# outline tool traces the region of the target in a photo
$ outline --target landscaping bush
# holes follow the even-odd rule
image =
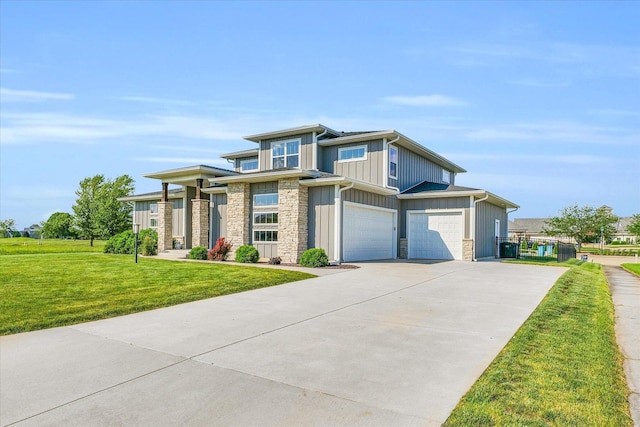
[[[523,251],[527,251],[528,249],[528,244],[526,240],[522,240],[520,247],[521,252]]]
[[[328,258],[324,250],[320,248],[313,248],[305,251],[302,255],[299,263],[303,266],[308,267],[323,267],[328,265]]]
[[[242,245],[236,250],[235,257],[235,261],[241,263],[254,263],[258,262],[259,258],[259,253],[257,249],[251,245]]]
[[[281,264],[281,257],[271,257],[269,260],[269,264],[273,265],[277,265]]]
[[[135,236],[132,230],[127,230],[110,238],[106,243],[104,247],[104,253],[117,254],[133,254],[135,246]],[[158,239],[157,232],[151,229],[145,229],[140,231],[138,238],[140,242],[145,242],[145,251],[149,251],[143,255],[153,255],[157,254],[157,241]],[[138,248],[138,253],[142,252],[143,245],[141,243]]]
[[[207,256],[209,260],[216,261],[225,261],[233,245],[229,242],[226,242],[224,237],[222,237],[217,239],[216,243],[213,248],[209,251]]]
[[[208,250],[206,247],[202,246],[196,246],[191,249],[189,253],[189,259],[200,260],[207,260]]]
[[[538,247],[538,243],[534,241],[533,245],[532,246],[532,250],[537,251]]]

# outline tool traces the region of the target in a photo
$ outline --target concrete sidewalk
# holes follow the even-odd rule
[[[629,399],[633,421],[636,427],[640,427],[640,278],[626,271],[620,266],[604,265],[604,271],[610,286],[615,310],[615,324],[617,341],[625,359],[624,364],[624,369],[631,392]]]
[[[79,325],[0,337],[0,425],[156,425],[169,426],[188,425],[297,426],[302,425],[439,426],[566,269],[490,262],[448,262],[433,264],[384,262],[360,264],[361,268],[322,277]]]

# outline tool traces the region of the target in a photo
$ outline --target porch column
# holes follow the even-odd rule
[[[162,185],[162,189],[161,202],[168,202],[168,183],[163,182]]]
[[[300,185],[298,178],[287,178],[278,181],[278,194],[279,198],[278,213],[278,254],[284,263],[297,263],[302,253],[307,249],[308,243],[308,187]]]
[[[199,246],[203,246],[209,248],[209,200],[201,198],[202,179],[198,179],[198,183],[196,187],[196,198],[192,200],[192,247]]]
[[[229,183],[227,189],[227,240],[233,244],[230,255],[230,259],[233,259],[235,255],[235,250],[244,244],[248,244],[250,235],[250,184],[246,183]]]
[[[158,202],[158,251],[161,252],[172,249],[173,229],[172,224],[173,214],[173,202],[165,201]],[[163,199],[165,196],[163,190]]]
[[[463,260],[468,261],[473,261],[473,243],[474,245],[473,239],[463,239],[462,246],[462,254]]]

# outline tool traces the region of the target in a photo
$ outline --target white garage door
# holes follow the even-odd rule
[[[394,250],[395,235],[394,231],[395,225],[395,211],[358,204],[345,203],[343,218],[343,255],[344,261],[358,261],[367,260],[390,259],[395,257]]]
[[[463,217],[461,212],[434,213],[409,213],[408,218],[408,231],[409,258],[432,259],[451,259],[462,260],[463,223]]]

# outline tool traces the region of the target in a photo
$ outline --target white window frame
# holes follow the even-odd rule
[[[264,208],[277,207],[279,202],[279,200],[278,193],[265,193],[261,194],[255,194],[253,197],[253,204],[254,208]],[[257,198],[261,197],[262,196],[276,196],[276,200],[275,204],[270,204],[260,205],[256,203]]]
[[[276,229],[254,229],[253,232],[253,243],[267,244],[272,243],[278,243],[278,230]],[[259,240],[255,237],[257,233],[271,233],[272,239],[270,240]],[[275,239],[273,238],[275,233]]]
[[[253,222],[254,226],[271,226],[274,224],[278,224],[278,212],[276,211],[259,211],[253,213]],[[256,217],[260,216],[258,215],[272,215],[272,221],[273,222],[256,222]],[[276,220],[274,222],[273,219],[275,219]],[[274,217],[275,214],[275,218]]]
[[[443,169],[442,172],[442,182],[447,184],[451,184],[451,172],[445,169]]]
[[[300,169],[301,167],[301,149],[302,143],[300,138],[296,138],[298,139],[293,139],[276,141],[272,141],[270,145],[271,164],[271,168],[274,169],[274,162],[275,158],[283,158],[284,162],[284,168],[288,167],[287,162],[288,158],[296,156],[298,157],[298,165],[293,168]],[[284,148],[282,156],[273,156],[273,150],[274,146],[279,144],[283,144]],[[298,152],[294,154],[289,154],[287,151],[287,144],[290,143],[294,143],[294,142],[298,144]]]
[[[356,146],[338,147],[338,163],[342,163],[358,161],[363,161],[367,160],[368,152],[367,145],[360,145]],[[342,153],[348,151],[361,150],[359,149],[364,149],[364,153],[362,157],[353,158],[347,159],[341,159]]]
[[[240,159],[240,169],[242,172],[246,172],[255,171],[259,170],[259,160],[257,157],[255,158]],[[255,168],[249,169],[245,169],[243,165],[250,162],[255,162],[256,166]]]
[[[150,215],[157,215],[158,213],[158,203],[150,203],[149,206],[149,211]],[[155,206],[155,209],[153,209],[153,206]]]
[[[152,217],[150,218],[149,219],[149,228],[154,229],[158,228],[158,218],[156,217]],[[157,224],[153,225],[152,221],[155,221],[156,223]]]
[[[388,147],[388,174],[389,178],[396,180],[398,179],[398,161],[399,151],[397,147],[390,145]],[[396,176],[392,175],[391,163],[392,165],[392,159],[391,150],[395,150],[396,156],[396,161],[394,162],[396,167],[395,170],[395,175]]]

